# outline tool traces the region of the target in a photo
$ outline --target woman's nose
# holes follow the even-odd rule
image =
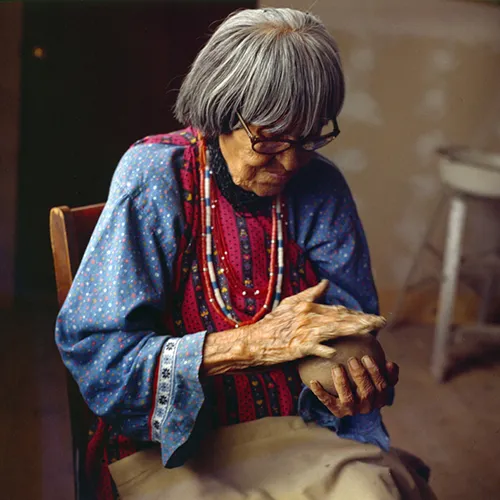
[[[287,150],[279,154],[279,158],[280,162],[285,170],[288,172],[293,172],[298,169],[301,165],[301,161],[300,154],[298,153],[296,148],[292,147]]]

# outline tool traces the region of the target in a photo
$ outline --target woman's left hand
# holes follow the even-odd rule
[[[384,377],[372,358],[364,356],[361,363],[355,357],[348,360],[349,370],[356,387],[355,393],[353,393],[348,377],[343,367],[339,365],[332,369],[332,376],[338,396],[334,396],[324,390],[319,382],[313,381],[311,385],[311,390],[316,396],[336,417],[340,418],[357,414],[366,414],[377,408],[381,408],[389,403],[391,387],[397,384],[399,375],[399,368],[397,364],[392,362],[386,362],[386,377]]]

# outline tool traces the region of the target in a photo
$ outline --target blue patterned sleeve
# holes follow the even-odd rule
[[[305,251],[320,279],[326,278],[331,282],[325,297],[325,303],[343,305],[349,308],[375,314],[379,312],[378,299],[372,275],[368,246],[362,225],[350,190],[343,176],[335,166],[325,161],[318,161],[312,165],[307,177],[300,178],[300,186],[294,199],[290,218],[291,228],[297,242]]]
[[[175,178],[173,164],[182,160],[182,149],[159,144],[133,146],[122,158],[114,175],[108,200],[90,241],[68,296],[58,316],[56,327],[56,341],[65,364],[77,382],[85,400],[93,412],[118,428],[127,436],[140,440],[152,440],[161,443],[164,464],[168,466],[170,458],[189,439],[205,397],[199,378],[205,331],[178,338],[169,335],[162,322],[173,271],[178,239],[183,228],[183,220],[179,189]]]
[[[318,159],[312,164],[307,176],[300,180],[300,188],[296,189],[290,213],[290,230],[297,242],[305,251],[320,279],[328,279],[330,286],[323,301],[328,304],[342,305],[355,310],[361,310],[367,313],[378,314],[379,310],[377,294],[372,274],[368,246],[361,222],[349,188],[343,176],[336,167],[325,160]],[[389,446],[389,438],[382,422],[379,409],[367,415],[359,415],[339,419],[333,416],[317,399],[309,389],[304,388],[299,401],[299,412],[305,421],[314,421],[337,432],[339,436],[375,444],[386,450]]]

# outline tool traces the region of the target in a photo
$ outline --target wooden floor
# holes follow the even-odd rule
[[[432,485],[440,500],[493,500],[500,497],[500,346],[478,347],[470,341],[459,346],[459,352],[470,352],[469,361],[458,364],[459,370],[451,381],[443,385],[434,384],[427,369],[432,331],[424,328],[408,328],[393,332],[382,332],[381,340],[389,356],[401,364],[402,374],[394,407],[385,410],[385,420],[396,446],[407,449],[423,458],[432,468]],[[0,352],[1,399],[0,418],[0,474],[2,493],[0,497],[7,500],[73,500],[68,425],[63,372],[53,340],[54,311],[49,308],[44,311],[32,311],[24,314],[0,313],[2,345]]]

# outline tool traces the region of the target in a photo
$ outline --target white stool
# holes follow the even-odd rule
[[[457,289],[463,236],[467,213],[467,198],[500,199],[500,155],[490,154],[464,148],[439,149],[440,158],[439,169],[442,182],[451,191],[451,195],[439,298],[431,366],[432,373],[439,382],[443,380],[447,367],[448,353],[451,337],[450,325],[453,315],[455,298]],[[494,279],[494,269],[500,268],[500,262],[497,256],[493,256],[480,262],[480,266],[490,268],[484,287],[478,325],[465,326],[455,330],[454,335],[472,333],[500,334],[500,325],[489,325],[484,323],[489,305],[489,301]]]
[[[439,258],[437,250],[428,242],[448,198],[449,208],[446,239],[441,269],[439,273],[440,287],[431,364],[431,371],[438,381],[443,381],[448,366],[448,352],[452,339],[459,334],[476,333],[500,334],[500,325],[485,324],[496,271],[500,270],[500,258],[496,255],[487,255],[473,261],[469,266],[474,273],[480,270],[485,275],[481,306],[479,311],[478,324],[461,327],[452,332],[451,327],[462,257],[462,243],[467,214],[467,202],[473,199],[500,199],[500,155],[484,153],[466,148],[444,148],[439,150],[439,170],[446,196],[443,196],[432,219],[399,298],[388,327],[397,323],[398,315],[404,301],[405,295],[411,288],[417,288],[422,282],[416,285],[411,285],[411,280],[422,254],[426,249]]]

